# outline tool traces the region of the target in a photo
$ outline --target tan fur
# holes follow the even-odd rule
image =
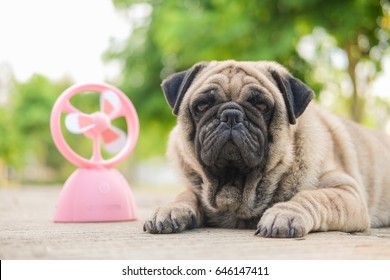
[[[181,172],[186,191],[179,195],[175,203],[158,209],[145,224],[145,230],[154,233],[178,232],[184,229],[206,224],[205,217],[211,217],[215,214],[230,211],[237,219],[234,227],[249,227],[240,221],[255,219],[254,227],[259,235],[270,237],[300,237],[312,231],[324,231],[333,230],[349,232],[365,230],[369,227],[390,226],[390,139],[387,135],[375,132],[349,121],[342,119],[327,112],[314,103],[310,104],[295,125],[288,124],[285,103],[275,83],[270,76],[269,68],[285,74],[289,72],[276,63],[262,62],[243,62],[227,61],[209,63],[193,81],[181,104],[181,108],[188,108],[193,98],[205,91],[212,84],[223,88],[225,100],[239,101],[246,86],[253,83],[265,88],[265,92],[274,100],[277,118],[270,130],[275,133],[275,143],[271,144],[269,157],[263,174],[256,174],[247,179],[245,187],[241,192],[236,188],[226,187],[216,195],[215,199],[217,208],[209,203],[212,184],[207,178],[195,155],[194,146],[188,139],[190,124],[183,109],[179,112],[177,125],[172,131],[169,142],[168,156]],[[256,187],[264,185],[262,198],[265,202],[258,206],[255,202]],[[191,172],[200,176],[202,183],[200,191],[191,180]],[[222,219],[217,222],[224,226]],[[232,226],[226,222],[226,226]]]

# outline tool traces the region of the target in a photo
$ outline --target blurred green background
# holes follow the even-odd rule
[[[146,1],[112,0],[118,17],[122,17],[131,24],[126,39],[113,39],[101,58],[108,64],[119,65],[120,71],[105,81],[122,89],[133,102],[139,114],[141,129],[139,141],[135,150],[130,157],[120,168],[134,184],[143,184],[151,173],[156,175],[153,183],[170,184],[173,180],[163,160],[168,134],[176,122],[163,96],[160,86],[162,79],[175,72],[188,68],[197,61],[230,59],[241,60],[274,60],[284,65],[295,75],[303,80],[315,90],[317,101],[338,114],[373,128],[390,131],[390,68],[383,72],[390,63],[389,37],[390,33],[390,4],[388,0],[265,0],[261,1],[195,0],[160,0]],[[70,77],[54,80],[38,73],[31,76],[28,80],[20,81],[12,74],[12,67],[0,64],[0,96],[9,96],[0,103],[0,186],[24,184],[49,184],[63,182],[75,168],[62,157],[54,145],[49,130],[50,111],[55,101],[62,91],[75,82]],[[90,149],[90,142],[69,137],[69,142],[79,150]],[[82,102],[85,109],[94,106],[87,102]]]

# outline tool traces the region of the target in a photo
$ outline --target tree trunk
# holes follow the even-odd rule
[[[359,56],[357,46],[351,44],[344,50],[346,50],[349,62],[348,67],[348,73],[350,77],[352,83],[353,89],[350,106],[350,113],[353,120],[359,123],[363,121],[364,113],[365,101],[363,97],[360,93],[357,83],[356,67],[359,61]]]

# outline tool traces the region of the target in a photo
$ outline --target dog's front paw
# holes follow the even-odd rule
[[[270,208],[264,213],[259,222],[256,229],[255,235],[265,237],[290,238],[297,238],[301,237],[305,235],[311,230],[313,225],[310,218],[301,207],[297,207],[297,205],[290,205],[288,201],[283,203],[279,203]]]
[[[151,233],[173,233],[180,232],[186,229],[191,229],[197,226],[197,219],[195,211],[191,207],[184,203],[174,203],[158,208],[150,218],[145,222],[143,227],[144,231]]]

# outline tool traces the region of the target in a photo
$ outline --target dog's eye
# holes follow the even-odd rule
[[[194,102],[192,109],[193,112],[199,116],[203,114],[211,108],[212,108],[215,103],[215,96],[214,91],[216,91],[212,89],[212,90],[205,92],[201,96],[201,97]]]
[[[261,112],[263,113],[267,113],[269,110],[269,108],[267,104],[260,102],[261,103],[256,104],[256,108]]]
[[[200,102],[202,103],[199,103],[196,107],[197,112],[202,113],[206,112],[209,108],[210,107],[208,103],[204,102]]]
[[[264,114],[269,112],[270,110],[270,108],[268,104],[260,99],[258,95],[253,95],[248,101],[258,110],[262,113]]]

